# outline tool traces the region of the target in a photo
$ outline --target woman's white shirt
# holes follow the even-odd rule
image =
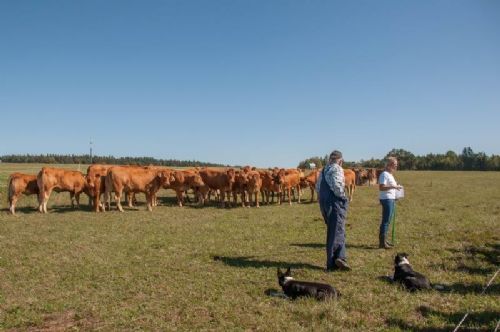
[[[380,174],[379,179],[379,184],[385,185],[388,186],[397,186],[397,183],[393,175],[387,171],[385,171]],[[398,189],[390,189],[386,191],[380,191],[379,198],[382,199],[396,199],[396,190]]]

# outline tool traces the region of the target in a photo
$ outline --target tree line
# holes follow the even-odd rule
[[[192,160],[162,159],[158,159],[150,157],[125,157],[103,156],[92,156],[92,163],[99,164],[130,165],[153,165],[160,166],[183,167],[202,167],[206,166],[211,167],[222,167],[222,164],[203,162]],[[91,159],[90,155],[79,155],[41,154],[37,155],[27,154],[22,155],[5,155],[0,157],[0,162],[13,163],[33,163],[56,164],[91,164]]]
[[[362,160],[359,162],[345,162],[343,167],[355,167],[378,168],[384,167],[386,159],[391,156],[398,158],[399,166],[399,170],[445,170],[449,171],[456,170],[496,171],[500,171],[500,155],[487,155],[483,152],[474,152],[471,147],[465,147],[459,155],[453,151],[448,151],[443,154],[429,154],[419,156],[403,149],[393,149],[387,153],[383,159],[376,159]],[[312,162],[318,168],[323,167],[328,162],[329,156],[327,155],[323,157],[312,157],[300,162],[298,167],[303,168],[310,168]]]

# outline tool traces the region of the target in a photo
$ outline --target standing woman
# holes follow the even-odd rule
[[[382,208],[382,219],[379,234],[379,248],[388,249],[392,248],[394,245],[387,242],[387,236],[389,225],[395,210],[396,190],[400,190],[402,187],[398,185],[393,175],[399,163],[395,157],[388,157],[386,163],[385,170],[379,175],[379,197]]]

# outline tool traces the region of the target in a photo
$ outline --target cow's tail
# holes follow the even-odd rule
[[[10,176],[8,181],[7,192],[7,197],[9,205],[9,208],[12,203],[12,199],[14,194],[14,191],[12,187],[12,183],[14,179],[12,176]]]

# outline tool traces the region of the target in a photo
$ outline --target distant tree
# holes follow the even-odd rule
[[[319,157],[311,157],[304,160],[299,163],[298,168],[307,169],[311,169],[310,164],[313,164],[317,167],[315,168],[320,168],[324,166],[325,165],[324,160],[323,158]]]
[[[397,157],[399,165],[399,169],[404,170],[411,170],[415,169],[416,163],[416,158],[414,154],[410,152],[403,149],[392,149],[385,157],[384,159],[387,159],[389,157]]]

